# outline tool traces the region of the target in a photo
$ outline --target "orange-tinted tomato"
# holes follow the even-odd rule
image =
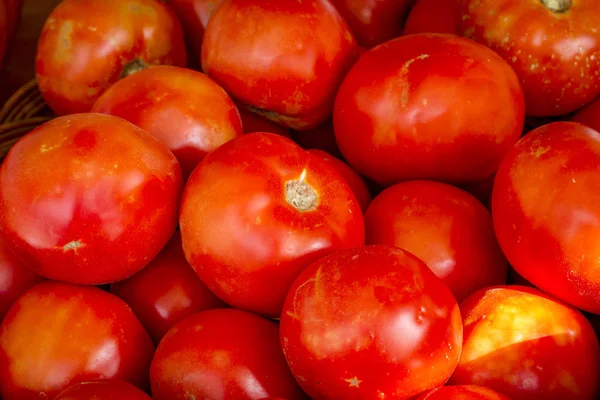
[[[101,378],[120,379],[125,380],[145,389],[148,385],[148,372],[154,349],[152,341],[129,307],[119,298],[94,287],[73,285],[55,282],[43,282],[25,292],[12,307],[0,326],[0,394],[3,400],[38,400],[44,398],[52,399],[71,384]]]
[[[510,398],[491,389],[474,385],[459,385],[457,386],[446,386],[435,389],[421,396],[416,400],[511,400]]]
[[[27,265],[41,275],[52,279],[81,284],[99,284],[112,282],[127,278],[145,266],[160,252],[175,230],[180,197],[183,184],[180,167],[172,153],[156,139],[123,119],[99,114],[79,114],[54,119],[30,132],[13,147],[0,168],[0,233],[5,244]]]
[[[93,104],[103,92],[116,82],[123,73],[133,72],[129,65],[135,66],[139,61],[149,65],[162,64],[185,66],[187,59],[183,31],[179,22],[172,11],[161,0],[64,0],[54,10],[47,19],[39,40],[36,59],[36,75],[40,90],[46,101],[56,114],[63,115],[90,111]]]
[[[557,399],[597,399],[600,394],[600,348],[595,334],[590,324],[580,312],[561,303],[533,288],[515,286],[491,287],[480,291],[467,298],[460,306],[464,327],[464,342],[460,362],[450,381],[451,384],[473,384],[489,387],[503,393],[516,400]]]
[[[403,34],[430,33],[457,33],[457,13],[456,0],[417,0],[416,4],[411,9],[404,26]]]
[[[571,118],[571,121],[578,122],[583,124],[599,132],[600,132],[600,97],[595,100],[576,112]]]
[[[456,367],[461,350],[462,332],[461,318],[456,301],[444,284],[416,257],[402,250],[380,245],[340,251],[320,259],[305,269],[294,283],[287,297],[281,318],[280,341],[292,372],[305,391],[315,400],[407,399],[444,384]]]
[[[176,232],[171,240],[158,256],[145,268],[128,279],[113,284],[110,290],[127,302],[154,340],[156,344],[172,326],[189,316],[201,311],[214,308],[225,307],[225,304],[216,297],[197,276],[186,260],[183,251],[180,232]]]
[[[184,178],[188,177],[200,161],[211,151],[228,141],[243,134],[242,125],[238,109],[229,96],[219,85],[202,73],[188,69],[171,66],[158,66],[149,68],[121,80],[108,89],[97,101],[92,108],[92,112],[114,115],[125,119],[153,135],[169,148],[177,158],[182,168]]]
[[[69,387],[53,400],[152,400],[148,395],[128,382],[120,380],[107,380],[98,380],[78,383]]]
[[[151,366],[150,377],[154,400],[186,400],[190,399],[251,400],[260,399],[270,396],[280,396],[290,400],[304,399],[304,395],[294,380],[285,361],[278,339],[278,328],[277,324],[250,313],[231,309],[220,309],[201,312],[182,321],[170,330],[159,345]]]
[[[419,258],[445,283],[459,301],[476,291],[488,286],[506,283],[507,271],[507,264],[496,239],[490,213],[476,198],[461,189],[442,183],[427,181],[413,181],[397,184],[385,190],[374,199],[365,215],[366,235],[366,244],[386,244],[406,250]]]

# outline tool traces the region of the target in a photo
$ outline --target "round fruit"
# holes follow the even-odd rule
[[[294,283],[287,297],[281,318],[280,333],[281,344],[292,372],[302,387],[313,400],[330,399],[407,399],[444,384],[457,365],[461,350],[462,334],[461,318],[456,301],[444,284],[416,257],[400,249],[379,245],[340,251],[320,259],[305,269]]]
[[[234,97],[248,106],[250,110],[288,127],[296,129],[309,129],[324,123],[331,114],[335,94],[341,81],[358,55],[358,48],[350,29],[336,10],[327,0],[297,1],[265,0],[258,2],[251,0],[227,0],[214,12],[206,29],[202,51],[202,66],[204,71],[218,82]]]
[[[412,181],[397,184],[385,190],[375,198],[365,214],[366,240],[367,244],[385,244],[403,249],[415,255],[427,265],[447,286],[459,301],[478,290],[490,286],[506,283],[507,271],[507,264],[495,236],[490,212],[476,198],[461,189],[442,183],[427,181]]]
[[[464,342],[460,362],[451,379],[450,384],[471,384],[485,386],[506,394],[513,400],[560,399],[597,399],[600,394],[600,383],[597,378],[600,373],[600,348],[593,328],[581,313],[555,300],[536,289],[517,286],[503,286],[484,289],[467,298],[460,306],[464,327]]]
[[[474,385],[460,385],[458,386],[446,386],[435,389],[421,396],[416,400],[511,400],[511,399],[491,389]]]
[[[83,382],[71,386],[64,391],[53,400],[152,400],[149,396],[142,391],[126,381],[116,380],[95,380],[97,381]]]
[[[526,279],[542,290],[581,309],[600,314],[600,272],[598,268],[600,231],[600,179],[600,133],[577,123],[569,122],[557,122],[540,127],[527,134],[506,157],[496,176],[492,198],[493,221],[499,242],[510,264]]]
[[[6,29],[8,41],[14,38],[20,25],[20,23],[23,5],[23,0],[1,0],[0,3],[5,3],[6,13]]]
[[[447,33],[456,34],[458,29],[457,24],[457,14],[458,12],[455,0],[450,1],[446,0],[417,0],[416,4],[412,7],[405,23],[403,33],[404,35],[420,33]]]
[[[388,185],[410,179],[427,179],[461,183],[483,180],[495,172],[504,156],[519,138],[524,124],[524,110],[523,95],[516,76],[507,63],[489,49],[467,39],[447,34],[419,34],[406,36],[387,42],[365,53],[347,75],[337,95],[334,114],[334,128],[339,147],[347,161],[360,173],[382,184]]]
[[[12,307],[0,326],[0,396],[5,400],[37,400],[43,398],[52,399],[71,384],[100,378],[121,379],[132,383],[141,388],[146,388],[148,384],[148,372],[154,349],[151,339],[128,306],[119,298],[97,288],[54,282],[45,282],[37,285],[25,292]]]
[[[51,279],[82,284],[103,284],[125,279],[141,269],[155,257],[169,240],[175,230],[182,184],[181,170],[174,156],[153,137],[126,121],[116,117],[97,114],[80,114],[54,119],[29,133],[13,147],[0,168],[0,232],[5,243],[24,263],[41,275]]]
[[[63,0],[52,12],[46,21],[38,43],[36,62],[36,75],[38,84],[43,97],[56,114],[61,115],[88,112],[99,96],[122,76],[134,73],[140,65],[171,64],[181,66],[186,65],[186,52],[183,31],[173,12],[161,0],[131,0],[126,2],[119,0]]]
[[[595,100],[579,110],[571,117],[571,121],[578,122],[583,124],[599,132],[600,132],[600,97]]]
[[[158,66],[149,68],[121,80],[108,89],[94,104],[92,111],[117,116],[129,121],[157,138],[170,149],[177,158],[182,168],[184,178],[188,177],[201,160],[211,151],[228,141],[243,134],[241,119],[237,108],[227,93],[218,85],[204,74],[188,69],[171,66]]]
[[[278,325],[248,312],[230,309],[221,309],[201,312],[181,322],[169,331],[159,345],[151,366],[150,376],[153,396],[153,400],[180,400],[195,399],[218,400],[247,400],[260,399],[271,396],[280,396],[290,400],[303,399],[303,395],[290,372],[278,343]]]

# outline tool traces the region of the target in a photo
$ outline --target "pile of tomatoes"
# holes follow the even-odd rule
[[[47,19],[39,41],[35,68],[40,91],[57,117],[25,135],[9,152],[0,169],[0,396],[4,400],[205,400],[600,399],[600,347],[594,327],[600,327],[600,83],[600,0],[144,0],[63,0]],[[6,10],[0,8],[0,28],[4,28]]]

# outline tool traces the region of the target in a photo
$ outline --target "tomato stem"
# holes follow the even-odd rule
[[[318,204],[318,196],[314,188],[305,182],[305,172],[304,170],[299,180],[286,181],[285,188],[286,201],[297,209],[298,211],[303,212],[311,211],[315,210]]]
[[[128,76],[129,76],[146,69],[150,66],[140,59],[135,59],[125,64],[122,71],[120,76],[119,79],[122,79]]]
[[[570,9],[572,4],[572,0],[540,0],[543,5],[550,10],[556,13],[562,13],[566,12]]]

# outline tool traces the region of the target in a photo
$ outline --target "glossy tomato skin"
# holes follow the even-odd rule
[[[28,289],[44,280],[44,278],[37,274],[25,265],[0,241],[0,322],[12,305],[17,299],[22,294]]]
[[[276,134],[291,139],[292,137],[290,131],[278,124],[258,115],[247,110],[241,106],[239,110],[242,122],[244,133],[267,132]]]
[[[446,0],[417,0],[414,6],[412,7],[404,25],[403,35],[422,33],[443,33],[458,34],[457,17],[458,12],[455,0],[450,1]]]
[[[491,389],[480,386],[472,385],[461,385],[457,386],[445,386],[434,389],[418,398],[417,400],[511,400],[510,398]]]
[[[234,97],[248,106],[250,110],[285,126],[297,129],[311,129],[326,121],[331,114],[335,94],[342,79],[358,56],[358,48],[349,27],[332,5],[327,0],[299,1],[266,0],[259,2],[248,0],[226,0],[213,14],[206,29],[201,57],[203,70],[217,81]],[[258,28],[267,25],[269,29]]]
[[[290,400],[305,399],[304,395],[296,383],[288,368],[278,341],[278,328],[277,324],[250,313],[232,309],[220,309],[201,312],[182,321],[169,331],[159,345],[151,366],[150,377],[154,400],[185,400],[192,398],[211,400],[247,400],[262,399],[269,396],[280,396]]]
[[[97,114],[79,114],[54,119],[29,133],[11,149],[0,170],[0,232],[5,243],[21,260],[40,275],[56,280],[82,284],[103,284],[125,279],[145,266],[160,252],[175,231],[180,196],[183,185],[181,171],[176,159],[158,140],[126,121],[116,117]]]
[[[125,380],[143,389],[148,388],[148,372],[154,349],[152,341],[129,307],[118,297],[93,287],[54,282],[43,282],[26,291],[12,307],[0,326],[0,394],[4,400],[36,400],[45,397],[51,399],[73,383],[102,378]]]
[[[208,309],[225,307],[224,303],[215,296],[197,276],[186,260],[183,251],[180,232],[176,232],[168,244],[154,260],[145,268],[128,279],[112,284],[110,291],[120,297],[129,305],[145,327],[155,343],[159,342],[167,331],[178,322],[193,314]]]
[[[506,284],[507,264],[496,239],[490,213],[476,198],[464,191],[448,184],[429,181],[412,181],[397,184],[386,189],[375,198],[365,214],[366,236],[366,244],[383,244],[397,247],[412,253],[425,263],[446,285],[460,301],[477,290],[493,285]]]
[[[544,291],[574,306],[593,313],[600,313],[600,273],[597,267],[597,260],[600,254],[597,244],[600,233],[600,205],[597,200],[600,193],[600,186],[597,177],[600,172],[600,134],[592,129],[573,122],[556,122],[538,128],[526,135],[506,157],[496,176],[492,198],[492,212],[496,234],[507,259],[519,274]]]
[[[126,65],[131,61],[139,60],[149,65],[163,64],[185,66],[187,59],[183,31],[179,22],[172,11],[160,0],[135,0],[124,2],[120,0],[64,0],[56,7],[47,19],[39,39],[36,58],[36,76],[41,93],[48,104],[57,115],[89,112],[100,95],[119,79]]]
[[[599,132],[600,132],[600,97],[595,100],[576,112],[571,118],[571,121],[580,123],[585,125]]]
[[[230,305],[272,317],[278,317],[287,292],[297,275],[311,262],[334,251],[364,244],[364,223],[359,203],[344,179],[320,158],[305,151],[286,138],[268,133],[254,133],[245,135],[227,143],[208,155],[191,176],[183,195],[180,218],[180,224],[186,257],[199,276],[214,293]]]
[[[444,384],[457,364],[461,349],[462,331],[459,310],[454,297],[441,281],[416,257],[402,250],[387,246],[379,245],[340,251],[318,260],[305,269],[294,283],[287,297],[280,321],[280,340],[287,360],[296,379],[312,399],[407,399]]]
[[[379,0],[375,1],[365,0],[329,0],[335,7],[351,28],[357,40],[358,44],[366,48],[370,48],[401,35],[402,31],[403,23],[410,8],[415,2],[415,0]]]
[[[198,163],[211,151],[228,141],[243,134],[242,123],[237,108],[227,93],[211,79],[199,72],[175,66],[156,66],[144,70],[121,80],[109,88],[96,102],[92,108],[92,112],[114,115],[125,119],[156,137],[172,151],[179,161],[185,178],[189,176]]]
[[[516,76],[507,63],[489,49],[467,39],[447,34],[419,34],[401,37],[385,43],[365,53],[353,67],[341,86],[336,99],[334,114],[334,129],[338,144],[345,158],[357,171],[381,184],[390,185],[404,180],[425,179],[445,181],[457,184],[481,180],[494,173],[505,154],[519,138],[524,124],[524,110],[523,95]]]
[[[509,0],[458,0],[458,27],[459,33],[484,44],[492,49],[505,59],[513,68],[519,77],[525,94],[527,114],[534,116],[552,116],[565,114],[575,110],[594,99],[600,92],[600,5],[600,0],[578,1],[559,1],[551,0],[531,1]],[[564,12],[555,12],[544,4],[556,5],[570,3],[570,9]]]
[[[366,210],[372,199],[369,189],[363,178],[351,167],[343,161],[322,150],[313,149],[308,152],[319,157],[327,163],[340,174],[349,186],[357,199],[363,212]]]
[[[54,400],[152,400],[148,395],[128,382],[120,380],[113,380],[103,379],[93,381],[77,383],[64,390],[61,394],[57,396]]]
[[[597,378],[600,373],[600,348],[592,326],[578,310],[567,306],[536,289],[518,286],[497,286],[478,291],[460,304],[464,328],[464,344],[460,362],[451,379],[449,384],[474,384],[488,387],[503,393],[516,400],[557,399],[598,399],[600,384]]]

